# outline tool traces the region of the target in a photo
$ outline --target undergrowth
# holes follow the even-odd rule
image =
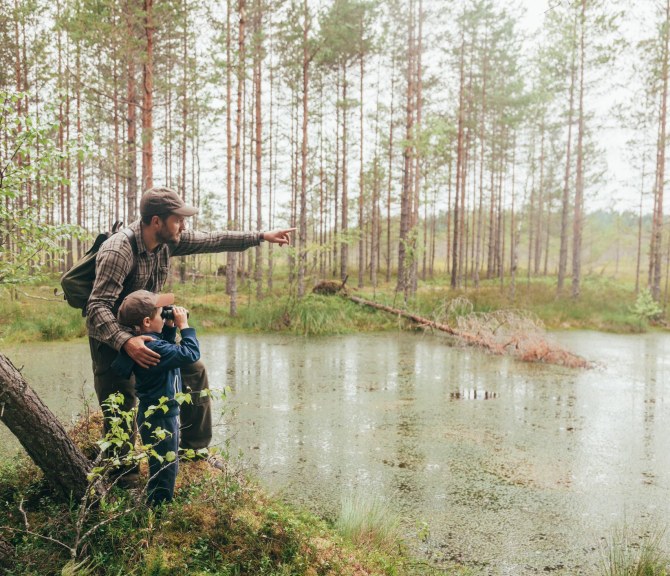
[[[557,295],[555,280],[544,278],[519,281],[513,293],[507,285],[503,286],[496,280],[482,281],[478,288],[450,289],[446,280],[421,282],[415,297],[406,302],[393,284],[384,284],[375,289],[367,287],[360,290],[349,288],[350,292],[386,305],[407,310],[435,321],[447,304],[459,298],[466,298],[475,313],[515,310],[536,317],[549,329],[579,328],[628,333],[641,332],[651,327],[666,326],[662,316],[648,322],[635,315],[636,295],[632,289],[602,277],[585,277],[579,299],[572,298],[567,288],[563,295]],[[282,332],[304,335],[334,335],[367,331],[395,330],[413,326],[389,314],[359,306],[342,297],[320,295],[309,292],[302,298],[296,298],[292,284],[276,282],[272,293],[266,290],[261,300],[257,298],[253,283],[242,284],[238,293],[237,316],[230,316],[230,300],[225,291],[225,279],[209,279],[182,283],[174,281],[164,290],[175,291],[177,302],[189,308],[193,325],[201,331]],[[0,292],[0,342],[18,342],[64,340],[86,336],[85,322],[80,311],[69,307],[62,299],[53,295],[53,285],[37,285]]]
[[[211,468],[205,461],[183,463],[180,468],[174,500],[169,505],[155,509],[147,508],[136,492],[113,488],[95,509],[91,510],[87,523],[97,528],[73,559],[71,543],[75,537],[74,521],[77,515],[77,502],[60,502],[51,493],[41,474],[26,456],[0,464],[0,538],[13,547],[13,554],[0,568],[8,576],[195,576],[215,574],[219,576],[264,575],[346,576],[448,574],[406,556],[397,530],[387,531],[384,517],[378,517],[376,523],[367,523],[365,539],[353,539],[333,524],[266,495],[238,464],[228,459],[224,471]],[[89,444],[96,436],[93,431],[100,421],[99,416],[92,426],[79,424],[71,434],[84,452],[91,452]]]

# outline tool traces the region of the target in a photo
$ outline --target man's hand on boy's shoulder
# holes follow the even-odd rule
[[[146,346],[145,342],[153,340],[152,336],[144,335],[132,337],[123,344],[123,349],[134,362],[141,367],[146,369],[158,364],[160,360],[160,355]]]

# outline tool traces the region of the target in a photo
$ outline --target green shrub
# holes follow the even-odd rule
[[[638,320],[640,327],[642,326],[651,320],[655,320],[661,317],[663,313],[663,309],[654,299],[649,289],[644,289],[639,292],[634,305],[630,307],[630,311]]]

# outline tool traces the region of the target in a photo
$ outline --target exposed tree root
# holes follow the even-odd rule
[[[409,312],[351,295],[346,295],[350,300],[358,304],[381,310],[406,318],[423,327],[435,329],[449,334],[469,345],[484,349],[498,355],[509,354],[523,361],[555,364],[575,368],[591,368],[593,363],[564,349],[559,344],[548,342],[542,322],[527,313],[507,310],[485,313],[476,313],[472,311],[472,305],[467,299],[459,298],[451,301],[438,315],[438,320],[432,320]],[[442,319],[450,319],[456,322],[456,327],[446,323]]]
[[[348,293],[345,285],[348,278],[348,274],[344,279],[344,280],[340,282],[328,280],[323,280],[316,284],[313,289],[313,293],[324,295],[328,295],[341,294],[348,295]]]

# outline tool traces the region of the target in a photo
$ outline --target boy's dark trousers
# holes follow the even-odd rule
[[[191,392],[192,404],[182,403],[180,418],[181,424],[180,447],[187,449],[191,448],[195,450],[208,447],[212,438],[212,425],[211,402],[209,394],[201,395],[201,391],[209,389],[207,373],[203,361],[199,361],[181,368],[183,390]],[[136,403],[134,375],[127,379],[117,376],[111,368],[111,364],[118,353],[115,349],[93,338],[89,338],[89,342],[93,368],[95,390],[100,406],[111,394],[121,392],[124,396],[123,411],[130,411]],[[109,415],[105,413],[104,428],[106,434],[109,430],[107,419]],[[130,436],[134,439],[136,432],[135,428]]]
[[[159,409],[145,419],[144,413],[152,403],[139,402],[137,421],[143,445],[152,446],[156,453],[164,457],[170,452],[174,452],[175,459],[169,462],[165,458],[162,462],[154,456],[149,456],[149,479],[147,485],[147,503],[152,506],[171,501],[173,497],[178,469],[179,429],[179,415],[170,416],[165,414]],[[163,439],[157,439],[155,432],[159,427],[168,432]],[[150,423],[148,427],[143,423]],[[158,401],[152,404],[157,405]]]

